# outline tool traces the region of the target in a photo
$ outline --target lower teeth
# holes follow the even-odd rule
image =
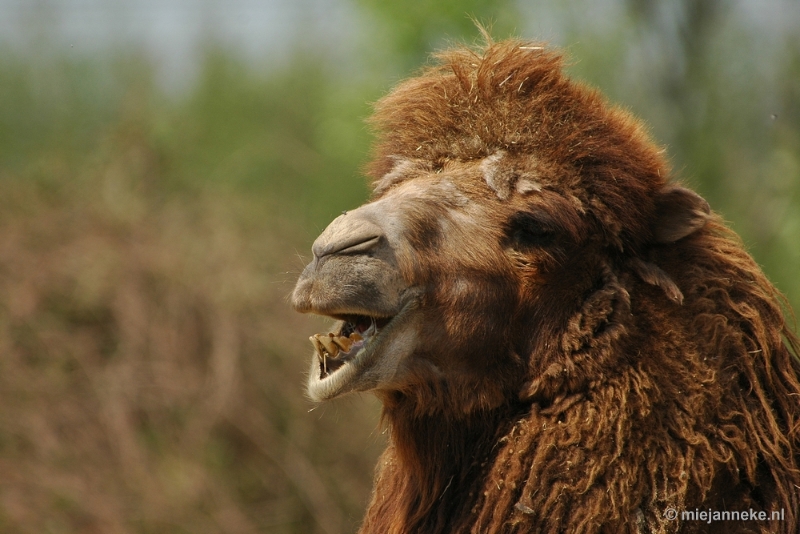
[[[323,363],[326,364],[326,357],[336,358],[341,354],[348,354],[352,349],[354,344],[365,339],[357,333],[351,333],[348,337],[340,336],[330,333],[328,334],[315,334],[309,338],[313,345],[318,355],[323,359]]]

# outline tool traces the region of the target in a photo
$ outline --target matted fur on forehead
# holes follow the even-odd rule
[[[483,160],[505,154],[504,161],[519,161],[527,157],[536,158],[538,168],[552,171],[538,174],[535,183],[558,190],[578,199],[605,227],[610,236],[619,236],[620,242],[648,239],[646,224],[653,212],[653,194],[666,183],[669,170],[659,151],[649,140],[641,125],[626,112],[607,105],[598,92],[565,76],[562,72],[563,59],[560,53],[547,49],[540,44],[510,40],[489,44],[479,51],[457,48],[437,53],[438,64],[403,82],[376,104],[371,123],[377,131],[377,138],[368,172],[378,185],[386,175],[399,179],[398,160],[424,161],[431,170],[440,169],[450,161],[473,162],[480,165]],[[503,198],[507,192],[490,184]]]

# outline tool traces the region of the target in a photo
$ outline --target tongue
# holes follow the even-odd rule
[[[359,320],[355,325],[355,331],[362,334],[368,330],[372,324],[372,320],[368,317],[364,317],[359,319]]]

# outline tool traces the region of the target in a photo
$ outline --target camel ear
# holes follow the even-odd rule
[[[677,186],[666,186],[659,193],[656,199],[656,214],[653,226],[653,233],[654,241],[658,243],[671,243],[683,238],[705,226],[710,216],[710,208],[708,203],[696,193],[688,189]]]

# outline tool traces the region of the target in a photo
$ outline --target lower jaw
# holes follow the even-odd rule
[[[411,299],[398,314],[389,320],[372,336],[367,339],[363,347],[345,361],[334,371],[326,376],[321,376],[318,356],[314,355],[307,385],[307,392],[310,398],[315,401],[329,400],[349,392],[360,391],[368,391],[374,389],[384,382],[392,378],[399,362],[396,354],[392,354],[391,359],[382,363],[379,358],[387,357],[385,348],[403,327],[416,307],[417,299]],[[344,331],[346,321],[343,321],[333,330],[340,333]]]
[[[344,364],[334,372],[320,379],[319,365],[315,356],[311,366],[307,388],[308,396],[314,401],[318,402],[332,399],[352,390],[346,386],[355,379],[355,370],[352,364],[348,363]]]

